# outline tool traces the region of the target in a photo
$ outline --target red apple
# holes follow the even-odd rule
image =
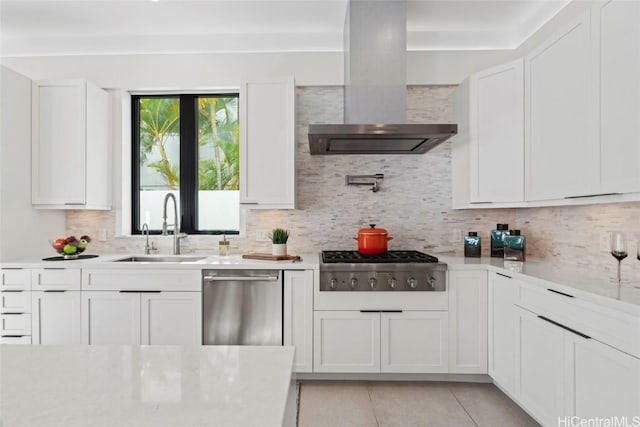
[[[67,243],[66,244],[66,239],[62,238],[58,238],[52,242],[52,247],[57,251],[62,251],[64,247]]]
[[[78,244],[78,239],[74,236],[70,236],[66,238],[66,243],[69,245],[77,246]]]

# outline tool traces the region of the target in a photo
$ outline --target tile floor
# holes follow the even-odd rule
[[[538,424],[497,388],[493,384],[471,383],[427,382],[380,382],[348,381],[306,381],[301,384],[298,421],[299,427],[428,427],[436,426],[449,427],[487,427],[538,426]]]

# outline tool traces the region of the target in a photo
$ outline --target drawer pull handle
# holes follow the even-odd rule
[[[538,315],[537,317],[541,319],[557,326],[577,335],[583,338],[587,339],[591,339],[591,337],[587,335],[577,331],[564,325],[554,321],[544,316]]]
[[[380,310],[360,310],[361,313],[379,313],[382,311]]]
[[[556,290],[550,289],[548,288],[547,290],[554,293],[565,296],[570,298],[574,298],[574,296],[569,294],[564,293]]]
[[[159,290],[121,290],[118,292],[123,293],[161,293],[161,291]]]
[[[8,315],[10,316],[19,315],[23,315],[26,313],[22,312],[11,312],[9,313],[3,313],[2,316]]]
[[[403,310],[383,310],[380,312],[385,313],[403,313]]]
[[[3,338],[21,338],[26,336],[28,335],[2,335]]]
[[[65,290],[49,289],[48,290],[44,290],[43,292],[48,293],[63,293],[67,291]]]
[[[496,273],[496,274],[501,276],[504,277],[511,279],[513,277],[500,273]]]

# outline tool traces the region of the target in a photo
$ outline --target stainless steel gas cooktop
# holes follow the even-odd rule
[[[322,262],[320,266],[320,291],[340,291],[344,292],[363,291],[373,292],[380,291],[446,291],[446,265],[433,256],[416,251],[410,250],[389,251],[383,254],[371,255],[365,255],[355,251],[330,251],[322,251]]]

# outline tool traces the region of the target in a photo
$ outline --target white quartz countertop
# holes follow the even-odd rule
[[[1,388],[0,403],[1,425],[12,427],[62,426],[66,427],[187,426],[281,426],[285,420],[285,409],[294,377],[292,373],[294,347],[208,346],[35,346],[2,345],[1,350]]]
[[[44,261],[40,259],[27,259],[1,263],[1,267],[26,268],[41,268],[46,267],[118,269],[127,268],[180,269],[271,269],[296,270],[319,269],[319,253],[300,254],[301,261],[280,261],[245,259],[239,254],[225,256],[193,253],[175,256],[166,254],[149,255],[135,254],[120,254],[102,254],[95,258],[58,261]],[[194,257],[203,257],[203,259],[196,261],[156,262],[115,262],[113,261],[133,256],[138,257],[181,257],[186,259]]]
[[[618,299],[618,286],[613,277],[606,272],[597,272],[590,269],[580,269],[578,266],[552,262],[548,260],[528,260],[524,262],[515,262],[505,261],[499,258],[473,258],[438,256],[441,261],[447,263],[449,270],[470,270],[485,269],[523,279],[530,283],[545,287],[550,287],[583,299],[629,313],[640,316],[640,287],[640,283],[623,283],[620,289],[620,294]]]

